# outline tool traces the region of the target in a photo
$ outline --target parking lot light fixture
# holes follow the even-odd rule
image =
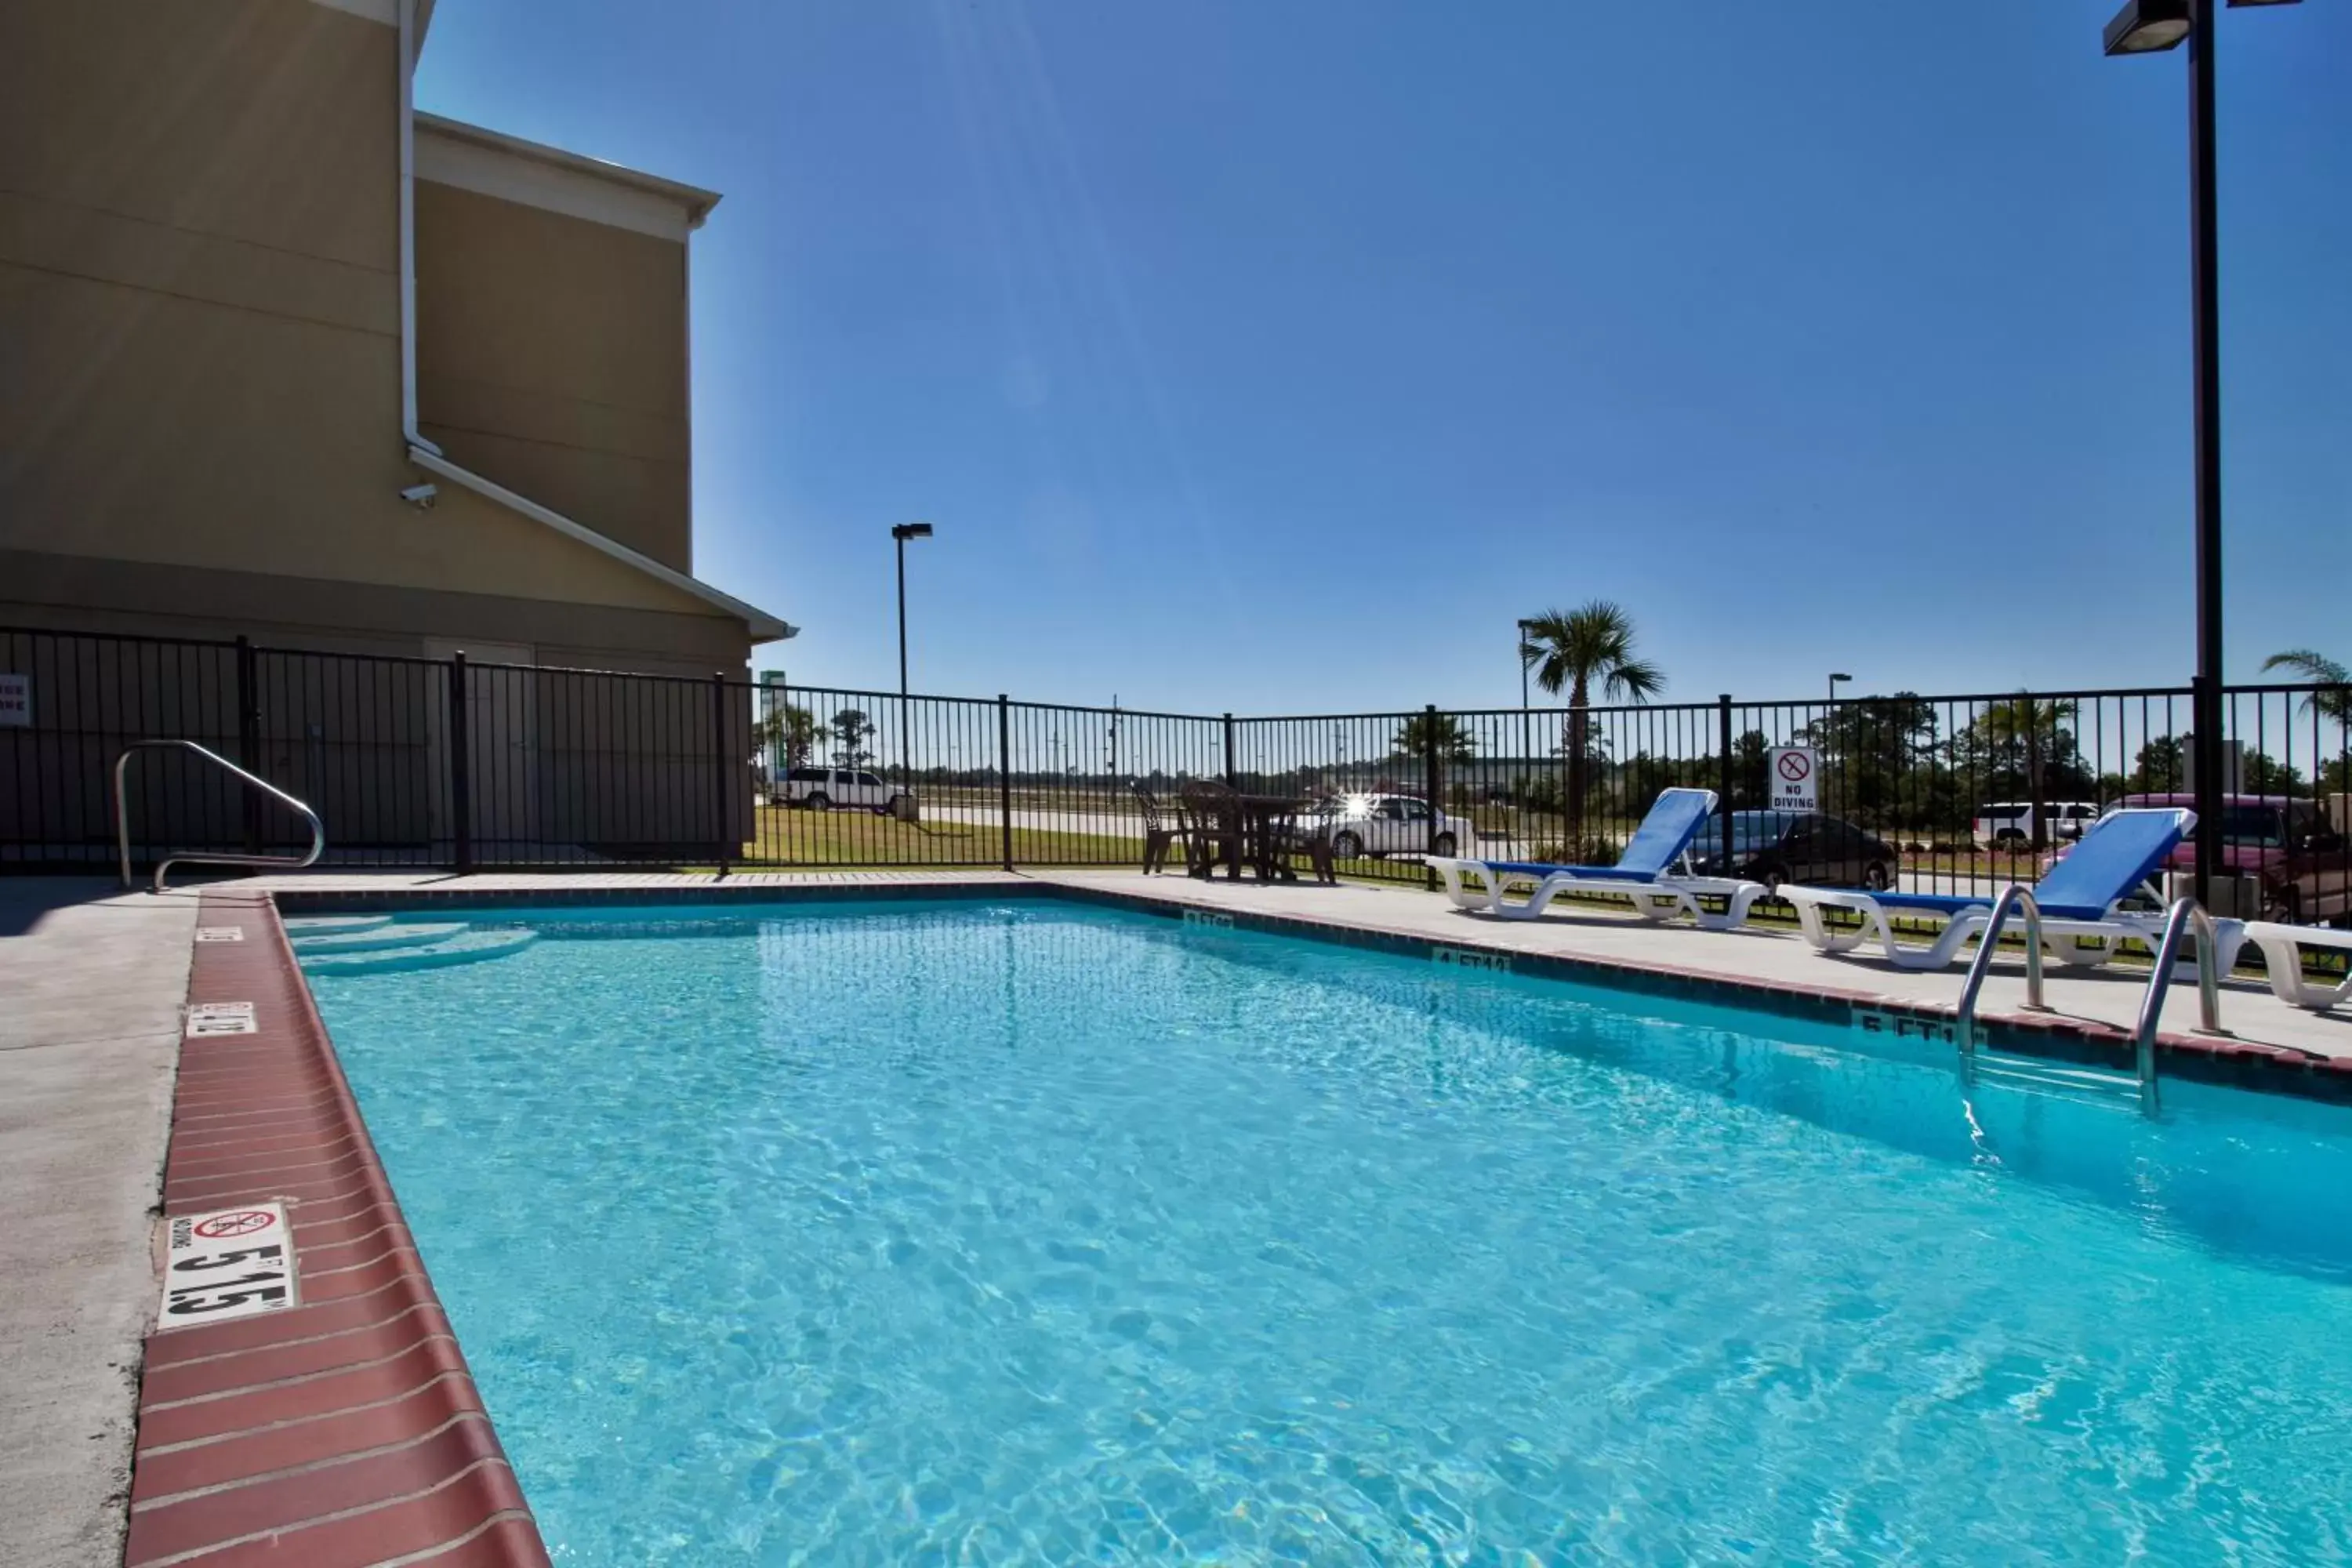
[[[2103,37],[2104,52],[2109,56],[2165,51],[2176,47],[2187,37],[2193,26],[2190,0],[2128,0],[2107,24]]]
[[[899,682],[899,744],[902,782],[911,783],[911,759],[907,755],[909,743],[907,700],[908,689],[905,563],[905,544],[909,540],[933,537],[933,526],[927,522],[910,522],[893,525],[890,531],[896,545]]]
[[[2196,676],[2191,700],[2196,826],[2194,890],[2200,902],[2211,907],[2215,880],[2223,873],[2223,802],[2221,785],[2225,730],[2221,439],[2221,398],[2216,175],[2214,0],[2128,0],[2104,30],[2103,45],[2108,56],[2161,52],[2188,41],[2194,445]],[[2230,0],[2230,4],[2283,4],[2293,0]]]

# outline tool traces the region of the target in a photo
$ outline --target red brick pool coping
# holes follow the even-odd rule
[[[297,1247],[300,1305],[282,1312],[150,1334],[141,1387],[125,1568],[237,1568],[266,1563],[281,1568],[501,1568],[550,1560],[418,1254],[268,896],[231,892],[205,896],[199,925],[239,927],[244,940],[194,944],[188,1000],[254,1004],[256,1033],[184,1039],[162,1203],[166,1216],[276,1199],[285,1204]]]

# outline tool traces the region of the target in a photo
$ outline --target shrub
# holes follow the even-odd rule
[[[1538,843],[1534,847],[1533,858],[1538,862],[1601,867],[1616,865],[1622,847],[1612,837],[1588,834],[1575,843],[1560,842]]]

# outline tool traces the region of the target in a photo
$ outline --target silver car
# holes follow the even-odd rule
[[[1477,834],[1471,821],[1439,811],[1433,814],[1426,802],[1418,796],[1387,794],[1355,794],[1328,798],[1317,805],[1307,823],[1328,835],[1335,856],[1340,858],[1426,853],[1452,856],[1475,847]]]

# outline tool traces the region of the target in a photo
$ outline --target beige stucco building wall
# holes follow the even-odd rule
[[[431,639],[530,645],[539,661],[698,672],[742,668],[751,637],[741,618],[499,504],[446,483],[430,511],[398,499],[421,479],[401,440],[396,32],[379,20],[310,0],[79,0],[0,7],[0,625],[79,625],[418,652]],[[449,247],[432,266],[446,330],[419,342],[453,447],[475,444],[488,476],[678,568],[687,566],[684,246],[428,184],[419,204]],[[574,285],[557,288],[508,335],[455,346],[569,242],[581,247]],[[464,279],[469,258],[487,268],[479,286]]]
[[[423,431],[456,459],[680,571],[692,570],[687,393],[687,251],[685,238],[656,236],[420,177],[416,188],[419,421]],[[437,166],[429,143],[419,158],[427,172]]]
[[[235,659],[221,650],[8,637],[5,628],[203,639],[246,637],[264,647],[440,658],[459,648],[542,668],[479,681],[477,750],[508,771],[480,770],[469,805],[488,837],[598,844],[712,842],[720,813],[748,823],[748,701],[712,704],[711,673],[742,676],[759,613],[551,526],[535,504],[682,574],[691,569],[687,385],[687,236],[715,196],[454,126],[421,132],[422,141],[472,148],[416,184],[420,424],[455,461],[526,500],[511,506],[418,468],[404,439],[399,198],[401,80],[392,0],[79,0],[0,5],[0,668],[33,675],[36,731],[1,732],[0,846],[105,837],[104,795],[92,782],[124,738],[178,732],[236,741]],[[445,844],[452,821],[448,684],[442,666],[339,661],[310,651],[259,660],[249,761],[324,807],[338,844]],[[177,800],[151,818],[157,833],[184,838],[227,807]],[[694,678],[693,689],[555,674],[552,666]],[[404,502],[401,490],[434,479],[430,510]]]

